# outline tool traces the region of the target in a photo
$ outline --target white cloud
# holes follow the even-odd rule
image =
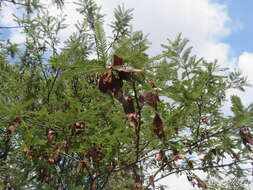
[[[149,38],[152,43],[152,46],[149,52],[154,55],[161,52],[160,43],[167,43],[166,38],[174,39],[179,32],[182,32],[183,36],[190,39],[190,45],[194,45],[194,53],[204,57],[209,60],[218,59],[222,63],[226,63],[230,62],[230,48],[229,44],[222,43],[221,39],[231,33],[232,29],[232,25],[229,25],[230,21],[226,6],[217,3],[213,3],[207,0],[180,0],[174,1],[154,0],[105,0],[97,0],[98,3],[102,5],[102,10],[106,15],[105,24],[107,33],[110,34],[108,25],[113,19],[113,9],[119,5],[124,3],[127,8],[134,8],[134,16],[133,25],[135,30],[142,30],[146,33],[150,33]],[[67,0],[65,8],[62,13],[66,15],[66,23],[70,26],[60,33],[60,38],[64,41],[75,29],[74,25],[77,19],[81,19],[81,15],[76,11],[77,5],[74,4],[75,0]],[[9,19],[5,19],[5,24],[9,24],[13,22],[10,16],[15,10],[12,8],[5,8],[4,17]],[[62,14],[55,6],[48,6],[48,9],[51,14],[55,16]],[[16,41],[19,35],[12,33],[12,41]],[[44,3],[48,4],[49,0],[45,0]],[[238,21],[236,21],[238,26],[239,26]]]
[[[216,58],[224,62],[229,61],[229,45],[221,42],[221,39],[225,36],[229,35],[232,30],[229,25],[230,21],[226,6],[221,4],[213,3],[207,0],[181,0],[173,1],[155,0],[157,1],[149,0],[126,0],[128,1],[120,0],[115,0],[103,1],[99,0],[103,3],[104,10],[107,12],[109,20],[111,20],[113,7],[123,3],[130,8],[135,8],[134,13],[134,19],[133,24],[135,29],[142,30],[146,33],[150,33],[150,39],[153,44],[151,52],[154,54],[159,53],[161,49],[160,46],[161,43],[166,43],[166,38],[174,39],[179,32],[182,32],[184,37],[191,39],[190,44],[194,46],[195,51],[198,55],[206,57],[212,60]]]
[[[243,75],[247,77],[248,81],[252,86],[253,84],[253,77],[252,73],[253,69],[253,53],[247,52],[243,52],[239,57],[237,63],[238,61],[238,68],[242,73]],[[236,90],[230,90],[228,93],[228,95],[237,95],[242,98],[241,99],[244,105],[247,106],[253,102],[252,96],[253,92],[253,88],[251,87],[247,87],[245,90],[245,92],[243,92]]]
[[[0,12],[1,19],[0,20],[1,25],[6,26],[12,26],[16,25],[15,20],[14,22],[15,17],[13,15],[15,8],[16,7],[12,5],[14,4],[9,3],[8,4],[4,4],[3,7]]]
[[[25,41],[26,37],[24,33],[18,32],[18,30],[15,31],[17,32],[12,32],[11,35],[10,41],[13,43],[21,44]]]
[[[239,68],[242,72],[244,74],[247,76],[250,83],[253,84],[253,77],[252,73],[253,69],[253,53],[246,52],[242,53],[239,57],[238,62],[238,66]]]

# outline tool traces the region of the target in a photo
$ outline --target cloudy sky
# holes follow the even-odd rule
[[[220,64],[224,66],[241,70],[244,74],[248,76],[249,82],[253,84],[253,37],[252,39],[253,29],[252,10],[253,4],[253,0],[97,0],[98,3],[102,5],[102,9],[106,16],[106,25],[112,21],[112,13],[114,8],[118,5],[124,3],[126,8],[134,8],[134,18],[133,22],[134,30],[143,30],[145,34],[149,33],[149,38],[152,43],[152,47],[150,53],[154,55],[161,50],[160,44],[165,43],[167,38],[173,39],[181,31],[183,36],[190,39],[190,45],[194,46],[194,51],[197,55],[202,56],[209,60],[218,59]],[[15,25],[12,19],[12,13],[15,11],[13,7],[7,6],[2,9],[0,22],[1,26],[8,26]],[[72,25],[79,16],[75,10],[76,7],[72,4],[73,0],[68,0],[67,7],[64,12],[67,16],[66,24]],[[169,190],[184,189],[191,189],[186,181],[175,178],[166,182],[170,186]],[[248,89],[243,94],[237,91],[228,92],[228,94],[237,94],[241,96],[244,103],[248,104],[252,102],[253,87]],[[6,35],[10,36],[13,42],[20,42],[24,39],[21,34],[16,31],[7,30],[9,31],[2,31]],[[73,30],[73,26],[69,28],[61,34],[62,39],[67,37]],[[49,7],[50,12],[55,15],[60,13],[53,7]]]

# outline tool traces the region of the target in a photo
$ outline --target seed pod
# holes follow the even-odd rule
[[[120,78],[115,76],[113,73],[114,72],[109,71],[111,72],[107,72],[100,77],[99,83],[99,87],[100,91],[104,93],[113,92],[118,90],[122,88],[123,84],[123,82]]]
[[[51,145],[53,140],[54,140],[55,136],[55,131],[51,129],[48,130],[47,139],[48,140],[47,143],[49,145]]]
[[[240,128],[240,133],[244,144],[248,144],[247,143],[251,145],[253,145],[253,140],[248,127],[247,126],[243,126],[241,127]]]
[[[18,126],[19,127],[21,124],[21,119],[22,118],[18,117],[17,118],[13,120],[10,124],[7,132],[10,137],[16,130]]]
[[[116,66],[123,65],[123,58],[115,54],[114,53],[113,58],[112,66]]]
[[[164,139],[165,137],[164,128],[163,123],[159,115],[157,114],[156,114],[153,120],[153,129],[156,134],[160,139]]]
[[[161,101],[159,99],[159,97],[156,92],[145,92],[139,96],[139,99],[141,103],[146,103],[152,107],[156,110],[157,110],[157,102]]]

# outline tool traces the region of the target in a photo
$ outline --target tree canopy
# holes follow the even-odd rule
[[[238,96],[227,97],[226,91],[233,88],[243,90],[248,85],[246,79],[239,72],[220,67],[215,60],[211,62],[192,54],[187,40],[179,34],[175,40],[167,39],[162,46],[161,54],[154,56],[148,55],[147,50],[151,47],[147,37],[142,31],[134,31],[131,24],[133,10],[118,5],[114,12],[114,19],[111,23],[112,36],[108,37],[105,33],[103,25],[105,18],[99,5],[94,0],[79,0],[77,11],[83,16],[76,26],[76,30],[63,44],[58,33],[66,28],[64,17],[52,17],[43,5],[41,0],[1,0],[1,6],[11,3],[20,8],[20,16],[16,17],[17,26],[0,26],[0,32],[7,32],[19,27],[25,35],[25,42],[21,44],[12,43],[3,33],[0,44],[0,188],[15,190],[41,189],[72,190],[88,189],[93,190],[111,189],[116,190],[128,189],[145,190],[158,188],[163,189],[158,182],[162,179],[174,174],[186,176],[189,182],[202,189],[211,188],[204,177],[198,175],[201,170],[207,177],[216,178],[225,175],[247,180],[248,170],[245,170],[245,164],[252,164],[252,140],[253,104],[245,108]],[[222,108],[230,97],[232,102],[231,115],[224,113]],[[60,9],[65,6],[63,0],[51,1]]]

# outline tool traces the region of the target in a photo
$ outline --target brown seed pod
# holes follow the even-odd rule
[[[145,92],[143,93],[139,96],[139,99],[141,103],[146,103],[152,107],[156,110],[157,110],[157,102],[161,101],[159,99],[159,97],[156,92]]]
[[[156,134],[160,139],[164,139],[165,138],[164,127],[163,123],[159,115],[157,114],[156,114],[153,120],[153,129]]]
[[[143,72],[143,70],[134,68],[130,66],[126,67],[123,67],[116,70],[129,73],[136,72]]]
[[[122,101],[124,111],[126,114],[135,113],[135,109],[133,99],[129,96],[124,96],[123,100]]]
[[[130,123],[130,126],[135,127],[139,126],[138,125],[138,119],[139,119],[137,114],[135,113],[134,113],[127,114],[127,117]]]
[[[22,118],[18,117],[14,119],[10,124],[7,132],[10,137],[16,130],[18,126],[19,127],[21,124],[21,119]]]
[[[54,130],[50,129],[49,128],[47,135],[47,141],[48,139],[47,144],[50,145],[51,145],[54,139],[56,134]]]
[[[200,180],[198,177],[197,182],[198,187],[203,189],[207,189],[207,187],[206,183],[201,180]]]
[[[115,76],[115,75],[112,71],[108,71],[110,72],[107,72],[100,77],[99,83],[99,87],[100,91],[104,93],[113,92],[118,90],[122,88],[123,84],[123,82],[120,78]]]
[[[240,127],[240,134],[245,145],[246,143],[247,145],[247,143],[251,145],[253,145],[253,140],[248,127],[247,126],[244,126]]]
[[[114,53],[113,58],[112,66],[116,66],[123,65],[123,58],[115,54]]]
[[[156,155],[155,159],[159,166],[161,166],[164,162],[166,160],[166,156],[164,151],[162,150],[161,149],[157,155]]]

